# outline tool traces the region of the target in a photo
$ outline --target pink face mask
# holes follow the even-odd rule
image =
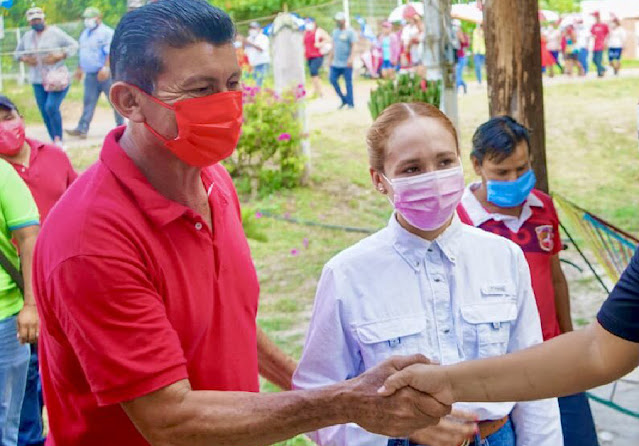
[[[426,173],[411,177],[390,180],[385,177],[392,186],[394,192],[394,196],[392,201],[395,208],[405,219],[409,223],[416,228],[427,231],[435,230],[441,227],[450,219],[461,199],[465,185],[462,165],[453,168]]]

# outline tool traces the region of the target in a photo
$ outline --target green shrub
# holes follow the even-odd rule
[[[395,103],[406,102],[423,102],[431,104],[437,107],[440,107],[441,85],[441,81],[428,81],[414,74],[403,74],[398,76],[395,80],[382,80],[378,81],[378,87],[371,92],[370,100],[368,105],[373,119],[375,119],[389,106]]]
[[[293,188],[299,186],[304,170],[304,158],[301,152],[302,126],[299,116],[300,101],[305,95],[302,85],[279,96],[273,90],[249,86],[245,86],[243,91],[244,101],[244,121],[241,136],[235,154],[224,163],[234,179],[239,192],[243,194],[254,194],[265,195],[283,188]]]

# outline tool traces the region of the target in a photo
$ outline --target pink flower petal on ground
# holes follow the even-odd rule
[[[299,253],[300,252],[296,249],[292,249],[291,251],[291,255],[293,256],[297,256]]]
[[[262,216],[262,213],[258,212],[255,213],[255,218],[258,219],[262,218],[263,214]]]

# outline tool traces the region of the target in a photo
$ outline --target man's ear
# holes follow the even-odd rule
[[[473,155],[470,156],[472,162],[474,171],[475,171],[476,175],[481,177],[481,162]]]
[[[116,82],[111,87],[109,95],[110,101],[113,106],[118,112],[122,116],[133,122],[142,123],[146,121],[145,117],[141,109],[141,101],[143,94],[138,88],[124,82]]]

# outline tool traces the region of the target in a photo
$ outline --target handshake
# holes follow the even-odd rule
[[[471,414],[455,411],[449,416],[454,399],[452,388],[446,376],[444,369],[436,365],[431,365],[428,359],[421,355],[393,357],[355,378],[337,385],[345,387],[343,395],[346,403],[348,420],[353,422],[370,432],[396,438],[408,438],[416,444],[461,444],[465,440],[472,437],[476,429],[476,418]]]

